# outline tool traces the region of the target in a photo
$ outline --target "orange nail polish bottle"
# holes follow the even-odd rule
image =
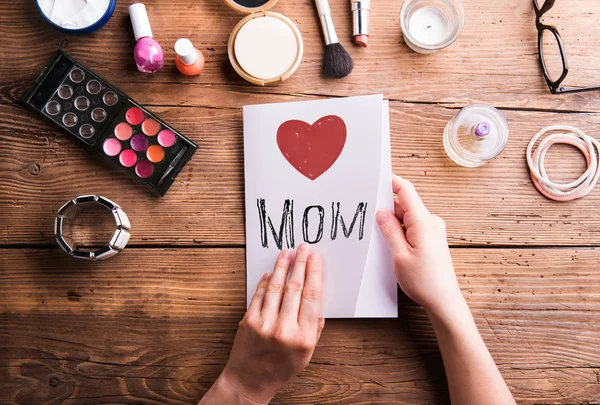
[[[177,69],[184,75],[189,76],[194,76],[200,74],[204,67],[205,63],[205,59],[202,53],[198,49],[194,48],[190,40],[185,38],[181,38],[175,42],[176,62]]]

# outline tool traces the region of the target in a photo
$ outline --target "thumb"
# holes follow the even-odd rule
[[[385,210],[379,210],[376,215],[376,220],[382,232],[388,243],[392,256],[395,254],[401,254],[407,250],[408,243],[404,231],[400,222],[396,216],[390,212]]]

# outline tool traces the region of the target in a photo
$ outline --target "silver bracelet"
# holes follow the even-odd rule
[[[105,260],[115,255],[124,249],[129,240],[131,227],[129,219],[120,206],[105,197],[93,195],[85,195],[76,198],[65,203],[59,210],[55,222],[54,230],[57,243],[66,253],[75,258],[94,261]],[[111,240],[107,246],[95,251],[80,251],[73,244],[68,242],[71,238],[63,234],[63,224],[65,219],[72,220],[78,215],[86,204],[99,204],[111,211],[116,223],[116,230]]]

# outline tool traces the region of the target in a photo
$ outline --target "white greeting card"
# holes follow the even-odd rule
[[[388,103],[379,95],[314,101],[248,106],[244,107],[244,139],[246,194],[247,297],[249,303],[262,274],[271,271],[280,249],[295,249],[301,242],[307,242],[323,257],[324,275],[323,315],[328,318],[373,317],[397,317],[397,290],[388,248],[375,222],[376,209],[393,209]]]

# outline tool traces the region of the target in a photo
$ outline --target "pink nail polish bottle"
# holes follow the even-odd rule
[[[164,63],[164,57],[162,48],[153,38],[148,16],[144,3],[136,3],[129,6],[129,13],[134,31],[134,35],[137,42],[134,51],[134,58],[139,71],[145,73],[153,73],[163,67]]]

